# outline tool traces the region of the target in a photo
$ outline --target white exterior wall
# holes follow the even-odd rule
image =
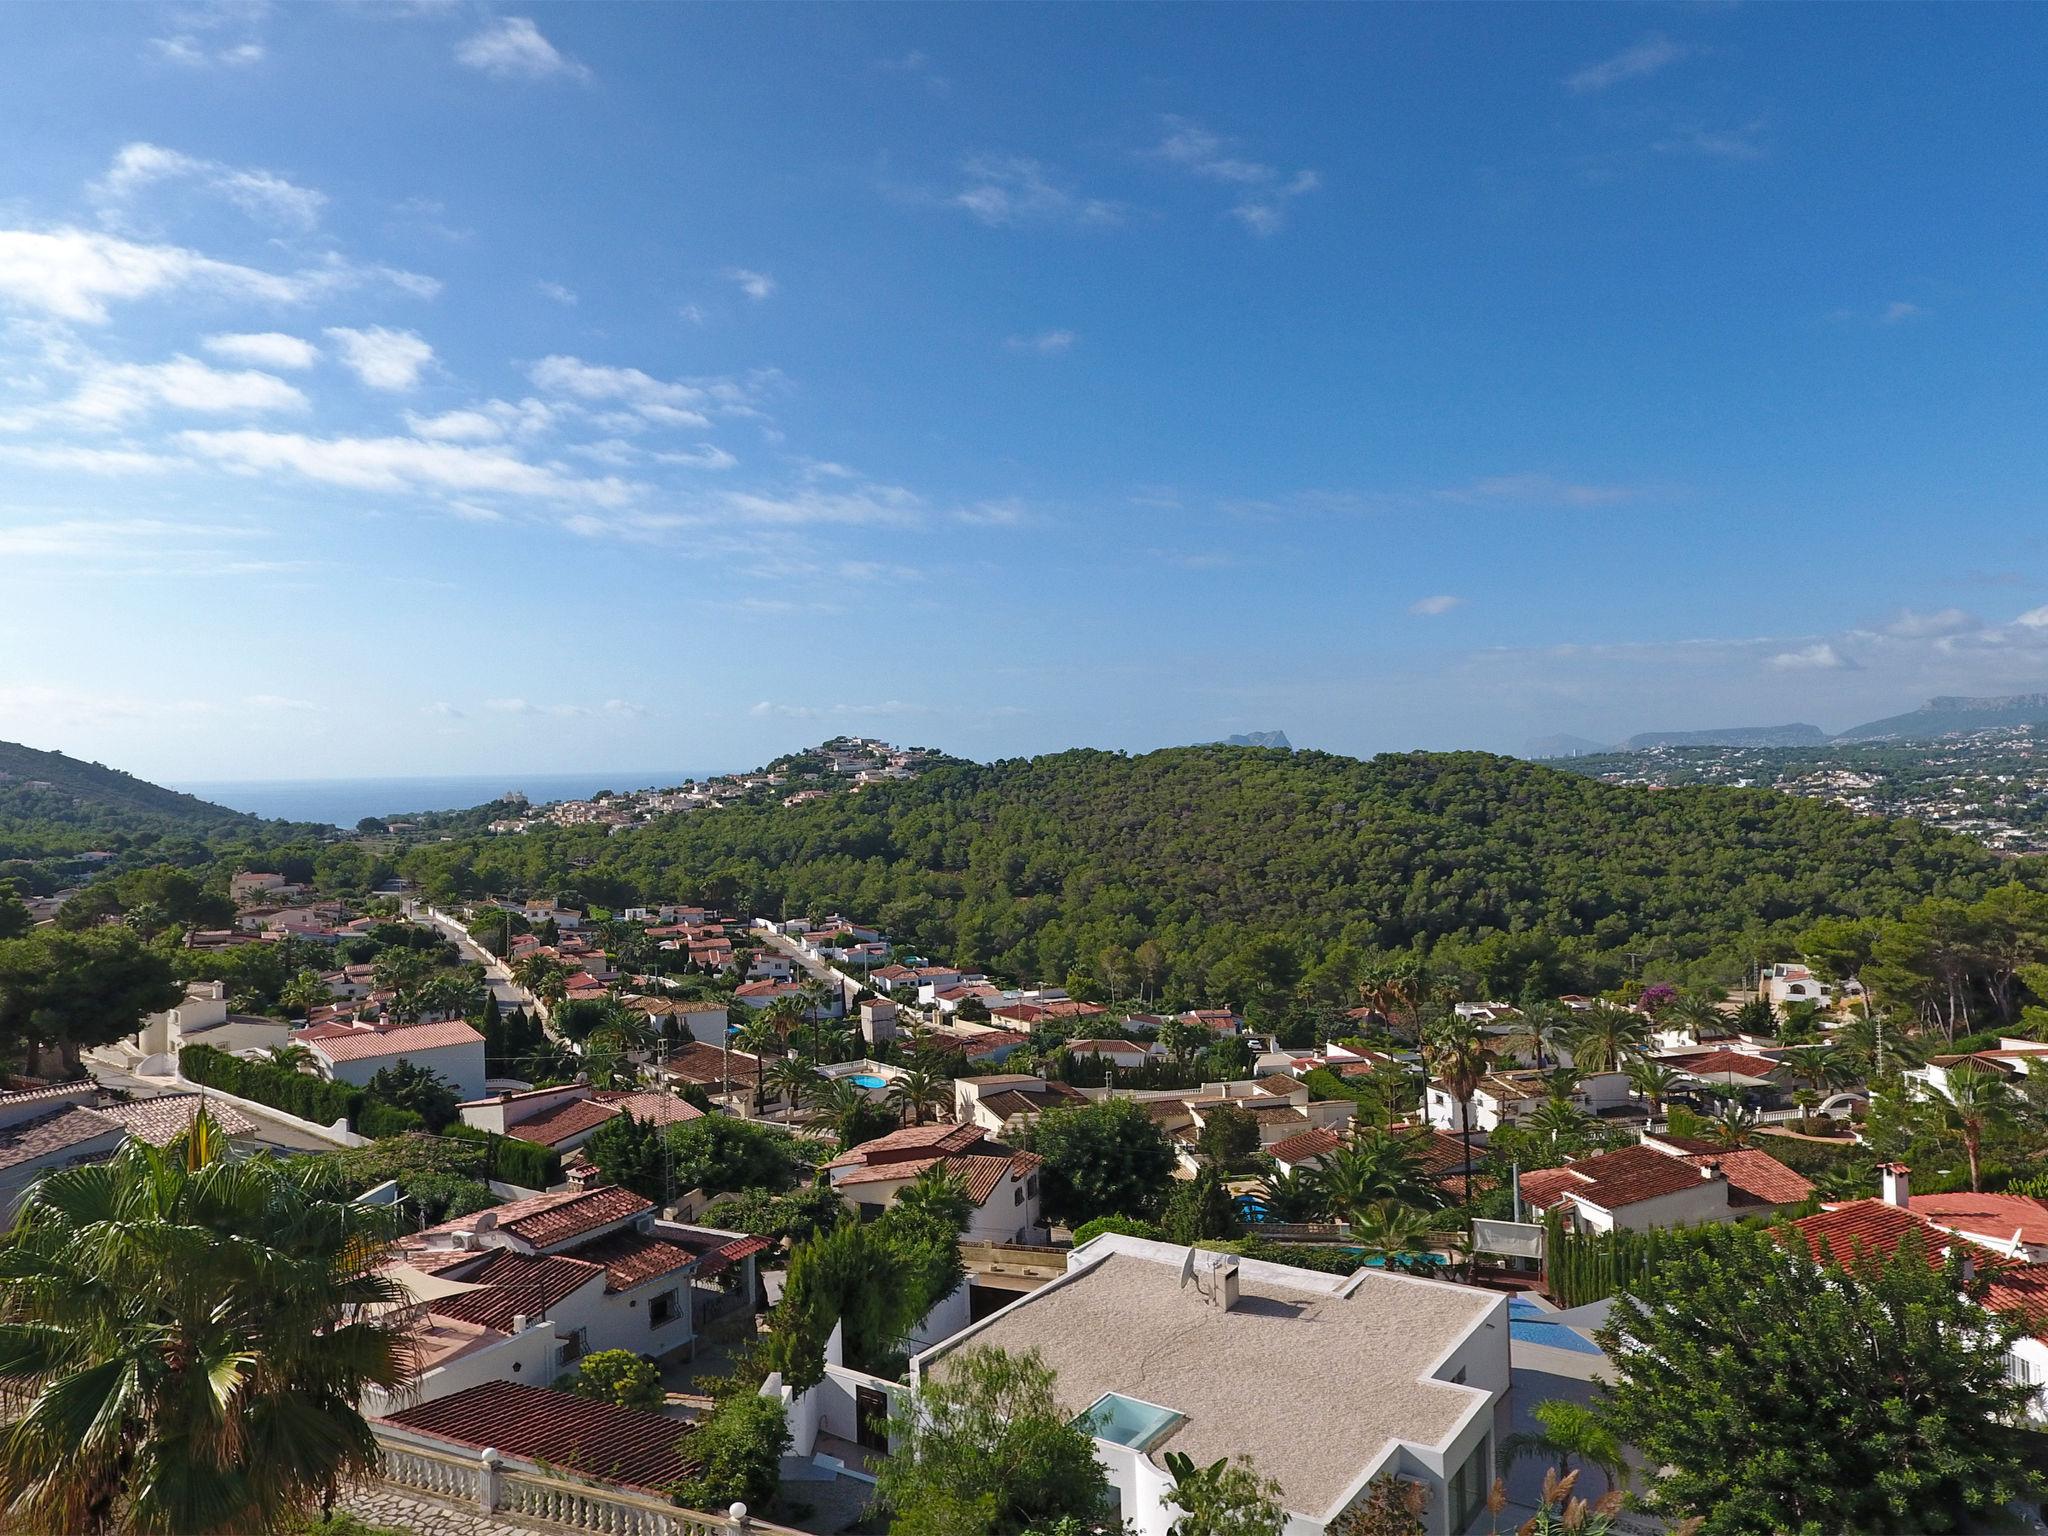
[[[560,1341],[551,1323],[536,1321],[524,1331],[458,1357],[417,1377],[412,1388],[395,1398],[373,1387],[365,1395],[363,1406],[367,1413],[382,1414],[438,1399],[490,1381],[510,1381],[533,1386],[548,1386],[561,1374],[556,1363]]]
[[[485,1073],[483,1045],[480,1040],[463,1044],[334,1062],[321,1053],[318,1040],[307,1042],[325,1077],[358,1087],[366,1086],[378,1069],[405,1061],[430,1069],[450,1081],[461,1099],[479,1099],[485,1095]]]
[[[2025,1379],[2032,1383],[2037,1391],[2029,1416],[2038,1422],[2048,1420],[2048,1344],[2033,1336],[2025,1336],[2015,1342],[2010,1352],[2010,1359],[2025,1373]]]
[[[1576,1209],[1577,1219],[1586,1231],[1603,1232],[1619,1229],[1636,1230],[1730,1220],[1726,1180],[1701,1178],[1697,1187],[1627,1205],[1612,1213],[1592,1205],[1566,1191]]]

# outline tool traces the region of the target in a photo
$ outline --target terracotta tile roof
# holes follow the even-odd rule
[[[551,1147],[604,1123],[621,1112],[615,1106],[592,1099],[566,1100],[533,1115],[508,1123],[507,1133],[520,1139]]]
[[[1011,1176],[1022,1178],[1043,1164],[1036,1154],[1015,1151],[986,1137],[978,1126],[971,1125],[912,1127],[855,1147],[824,1166],[834,1188],[911,1179],[934,1166],[944,1166],[963,1178],[972,1204],[980,1206]],[[904,1140],[908,1136],[920,1136],[919,1141]]]
[[[606,1275],[604,1265],[560,1255],[531,1255],[508,1249],[486,1250],[481,1263],[453,1277],[483,1288],[433,1301],[430,1311],[508,1333],[520,1315],[537,1320],[553,1312],[563,1300]]]
[[[216,1096],[182,1093],[100,1107],[97,1112],[122,1124],[130,1135],[162,1148],[187,1132],[203,1101],[211,1119],[228,1136],[245,1136],[255,1132],[256,1125],[234,1105]]]
[[[1327,1155],[1342,1144],[1342,1138],[1327,1129],[1315,1127],[1274,1143],[1265,1150],[1280,1163],[1298,1164]]]
[[[1788,1064],[1732,1050],[1718,1051],[1660,1058],[1665,1062],[1686,1072],[1702,1078],[1726,1074],[1764,1080],[1780,1070],[1790,1070]]]
[[[979,1102],[991,1112],[1006,1119],[1016,1114],[1036,1114],[1077,1101],[1085,1101],[1086,1095],[1067,1084],[1051,1083],[1043,1088],[1012,1088],[982,1094]]]
[[[1959,1242],[1974,1252],[1988,1256],[1988,1251],[1931,1225],[1927,1220],[1879,1199],[1860,1199],[1802,1218],[1793,1223],[1815,1259],[1848,1264],[1860,1253],[1889,1256],[1907,1232],[1921,1232],[1931,1259],[1937,1261]]]
[[[619,1186],[603,1186],[589,1190],[571,1191],[540,1197],[553,1203],[509,1218],[500,1210],[498,1225],[542,1249],[554,1247],[608,1224],[631,1218],[652,1209],[652,1201]]]
[[[677,1050],[664,1064],[664,1070],[674,1076],[709,1087],[723,1087],[728,1064],[735,1091],[744,1083],[750,1090],[754,1083],[757,1059],[755,1055],[735,1049],[722,1052],[718,1046],[693,1041]]]
[[[1814,1187],[1811,1182],[1762,1150],[1745,1148],[1688,1154],[1681,1160],[1697,1167],[1717,1165],[1729,1184],[1731,1205],[1756,1204],[1776,1207],[1799,1204],[1812,1194]],[[2042,1208],[2041,1215],[2048,1219],[2048,1208]]]
[[[1998,1271],[1989,1280],[1982,1304],[1992,1312],[2017,1314],[2025,1320],[2034,1338],[2048,1341],[2048,1265],[2013,1265]]]
[[[702,1117],[703,1111],[674,1094],[643,1090],[601,1090],[594,1095],[598,1102],[612,1106],[633,1117],[655,1124],[677,1123]]]
[[[1696,1187],[1702,1180],[1702,1170],[1683,1160],[1647,1147],[1637,1146],[1582,1159],[1557,1170],[1545,1170],[1522,1175],[1523,1195],[1548,1206],[1567,1193],[1610,1211]],[[1532,1179],[1540,1192],[1531,1192]]]
[[[334,1061],[348,1061],[385,1056],[401,1056],[411,1053],[483,1042],[483,1036],[461,1019],[440,1022],[364,1029],[338,1025],[323,1025],[297,1032],[292,1038]]]
[[[875,1160],[918,1152],[941,1153],[965,1151],[983,1139],[984,1133],[976,1124],[936,1124],[906,1127],[859,1144],[824,1165],[828,1168],[867,1164]]]
[[[603,1266],[607,1273],[607,1292],[623,1291],[687,1268],[697,1257],[690,1250],[654,1236],[626,1229],[610,1233],[570,1251],[568,1256]]]
[[[1415,1135],[1411,1144],[1426,1173],[1433,1176],[1462,1171],[1470,1161],[1475,1163],[1478,1158],[1469,1156],[1463,1143],[1459,1137],[1431,1127],[1426,1133]]]
[[[502,1454],[572,1470],[587,1477],[660,1494],[696,1473],[697,1465],[683,1450],[690,1427],[675,1419],[544,1388],[500,1381],[489,1382],[390,1415],[386,1423],[472,1449],[495,1448]]]
[[[773,1248],[776,1244],[768,1238],[749,1236],[729,1242],[704,1254],[700,1259],[697,1272],[702,1277],[713,1277],[733,1264]]]
[[[1557,1203],[1567,1189],[1582,1188],[1583,1183],[1564,1168],[1525,1171],[1519,1175],[1519,1187],[1524,1201],[1540,1209],[1546,1210]]]
[[[1909,1212],[1952,1230],[2001,1242],[2009,1242],[2017,1233],[2025,1245],[2048,1244],[2048,1203],[2016,1194],[1957,1192],[1959,1193],[1910,1195]]]
[[[1145,1055],[1149,1054],[1146,1047],[1127,1040],[1090,1038],[1086,1039],[1071,1039],[1066,1042],[1065,1048],[1069,1055],[1108,1054]]]
[[[71,1104],[37,1117],[0,1129],[0,1169],[9,1169],[39,1161],[104,1138],[120,1138],[126,1128],[97,1110]]]
[[[1307,1092],[1307,1085],[1294,1077],[1284,1074],[1272,1074],[1257,1080],[1256,1085],[1261,1092],[1278,1097],[1290,1097],[1298,1093]]]

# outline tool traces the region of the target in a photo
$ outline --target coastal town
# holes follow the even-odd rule
[[[333,1167],[352,1201],[395,1222],[380,1276],[411,1339],[405,1377],[364,1391],[379,1473],[347,1495],[364,1514],[633,1531],[858,1531],[921,1437],[907,1417],[951,1360],[976,1349],[1030,1357],[1098,1460],[1129,1530],[1169,1536],[1186,1458],[1249,1457],[1293,1536],[1371,1530],[1360,1512],[1397,1502],[1429,1533],[1544,1518],[1567,1446],[1553,1421],[1584,1408],[1613,1374],[1612,1299],[1661,1234],[1754,1229],[1846,1265],[1910,1244],[1981,1274],[1975,1304],[2016,1325],[2005,1349],[2031,1418],[2048,1418],[2048,1204],[2024,1181],[1994,1193],[1960,1170],[1883,1162],[1856,1193],[1873,1126],[1956,1114],[1996,1092],[2032,1105],[2045,1046],[2018,1035],[1927,1055],[1883,1034],[1883,1005],[1856,975],[1790,958],[1760,966],[1746,988],[1716,995],[1636,982],[1611,994],[1490,1000],[1418,971],[1372,973],[1345,1009],[1275,1030],[1226,1000],[1165,1001],[1137,977],[1099,989],[1000,976],[913,951],[858,915],[754,916],[678,901],[608,910],[535,895],[440,907],[397,884],[356,900],[253,867],[226,878],[232,923],[182,932],[183,952],[229,976],[236,955],[288,952],[302,965],[263,1012],[229,979],[186,982],[182,999],[81,1060],[89,1075],[0,1097],[0,1195],[16,1205],[54,1172],[199,1140]],[[886,1330],[826,1264],[839,1230],[903,1304]],[[1574,1492],[1616,1522],[1643,1453],[1580,1464]],[[1308,1390],[1342,1410],[1306,1458],[1285,1405]]]

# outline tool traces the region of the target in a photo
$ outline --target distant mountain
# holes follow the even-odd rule
[[[1960,732],[2048,723],[2048,692],[2006,696],[1978,697],[1945,696],[1933,698],[1914,711],[1856,726],[1833,739],[1844,741],[1927,739]]]
[[[197,832],[255,823],[255,817],[157,785],[124,772],[55,752],[32,749],[16,743],[0,742],[0,818],[77,824],[86,823],[117,829],[125,825],[146,825],[161,830],[171,827]]]
[[[1270,748],[1289,751],[1293,750],[1290,742],[1283,730],[1244,733],[1227,737],[1219,744],[1229,746]]]
[[[1830,738],[1818,727],[1807,723],[1684,731],[1648,732],[1632,736],[1622,743],[1620,750],[1634,751],[1662,747],[1792,747],[1824,744]]]
[[[1566,733],[1560,733],[1531,739],[1525,744],[1524,757],[1534,760],[1551,760],[1605,753],[1610,750],[1610,745],[1587,738]]]

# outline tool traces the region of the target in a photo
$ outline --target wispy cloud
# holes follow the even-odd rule
[[[457,61],[497,79],[537,81],[559,79],[586,81],[592,76],[587,66],[559,51],[528,17],[502,17],[491,22],[456,46]]]
[[[578,304],[579,296],[574,290],[561,283],[549,280],[536,281],[536,290],[544,296],[565,307],[572,307]]]
[[[764,301],[773,295],[778,287],[775,279],[767,274],[740,267],[728,268],[725,274],[727,280],[735,284],[748,299],[758,302]]]
[[[1767,158],[1768,150],[1762,140],[1768,126],[1766,119],[1756,118],[1746,123],[1731,127],[1687,126],[1655,141],[1651,146],[1656,153],[1672,155],[1692,155],[1735,162],[1753,162]]]
[[[1043,356],[1062,355],[1072,350],[1078,338],[1074,331],[1067,329],[1050,329],[1028,335],[1013,335],[1007,339],[1006,346],[1011,350]]]
[[[1856,663],[1839,652],[1832,643],[1817,642],[1800,648],[1776,654],[1768,658],[1766,666],[1775,671],[1819,671],[1850,670],[1856,668]]]
[[[486,699],[481,706],[487,712],[501,715],[558,718],[585,718],[609,716],[616,718],[642,718],[651,713],[646,707],[631,701],[615,698],[596,703],[537,703],[521,697]],[[459,711],[453,717],[460,718]]]
[[[286,472],[315,482],[357,490],[504,494],[563,502],[618,506],[631,499],[633,488],[619,479],[581,477],[554,466],[532,463],[508,449],[426,441],[405,437],[317,437],[301,434],[241,429],[217,431],[187,430],[177,438],[188,453],[239,474]]]
[[[144,142],[131,142],[118,150],[108,170],[88,189],[110,218],[122,218],[128,205],[151,187],[170,181],[184,182],[222,198],[252,217],[309,231],[319,223],[327,195],[266,170],[237,167]]]
[[[1283,226],[1288,208],[1297,199],[1321,187],[1320,173],[1306,168],[1289,173],[1238,152],[1234,142],[1185,117],[1169,115],[1163,119],[1163,137],[1141,157],[1193,176],[1236,189],[1237,199],[1228,212],[1255,234],[1270,235]]]
[[[432,346],[413,331],[374,326],[363,329],[330,326],[325,333],[336,345],[343,363],[368,387],[389,392],[410,392],[418,386],[422,372],[435,361]]]
[[[1415,616],[1434,617],[1446,615],[1464,605],[1465,599],[1455,595],[1441,594],[1422,598],[1411,604],[1408,611]]]
[[[1444,488],[1434,493],[1437,500],[1467,504],[1529,504],[1587,508],[1614,505],[1637,499],[1643,494],[1641,487],[1567,480],[1542,472],[1521,473],[1483,477],[1461,486]]]
[[[105,324],[110,306],[176,290],[199,289],[275,304],[295,304],[372,282],[385,282],[424,298],[439,290],[436,280],[393,268],[358,266],[337,257],[295,273],[283,274],[210,258],[190,249],[172,244],[140,243],[102,232],[69,228],[37,230],[0,228],[0,298],[19,308],[74,322]]]
[[[1068,222],[1091,226],[1117,223],[1124,213],[1119,203],[1084,195],[1061,184],[1050,169],[1035,159],[1019,156],[979,156],[964,163],[965,186],[945,201],[993,228],[1035,223]]]
[[[1613,55],[1585,66],[1567,76],[1564,83],[1567,89],[1576,94],[1597,93],[1628,81],[1643,79],[1686,57],[1691,50],[1661,34],[1652,34]]]
[[[254,366],[292,370],[302,370],[314,366],[320,355],[318,349],[302,338],[279,332],[224,333],[207,336],[201,342],[205,350],[228,360]]]

